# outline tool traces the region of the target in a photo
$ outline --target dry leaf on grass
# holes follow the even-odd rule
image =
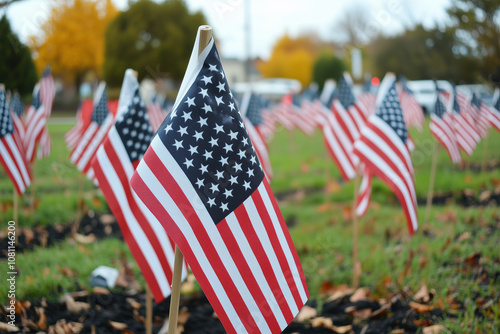
[[[424,334],[438,334],[442,333],[445,329],[445,327],[441,325],[432,325],[434,326],[425,327],[422,332]]]
[[[0,322],[0,330],[7,332],[18,332],[19,330],[19,328],[6,323]]]
[[[471,237],[471,233],[470,232],[466,232],[461,235],[460,236],[458,239],[459,242],[462,242],[469,239]]]
[[[317,316],[317,311],[316,309],[306,305],[302,307],[295,319],[296,321],[300,322],[304,322],[308,320]]]
[[[36,324],[37,327],[42,330],[46,330],[47,326],[46,321],[45,309],[42,307],[36,307],[35,309],[39,317],[39,321]]]
[[[432,301],[433,298],[435,294],[435,290],[433,288],[429,291],[425,284],[423,284],[420,288],[418,292],[415,294],[414,299],[417,303],[422,303],[426,304]]]
[[[351,325],[343,326],[335,326],[333,323],[332,319],[324,317],[319,317],[317,318],[311,319],[311,325],[314,327],[320,327],[329,329],[336,333],[342,334],[347,333],[351,331],[352,327]]]
[[[141,304],[134,299],[132,298],[127,298],[126,300],[132,307],[133,308],[136,310],[140,309],[141,308]]]
[[[409,304],[410,308],[414,310],[418,313],[422,313],[430,311],[434,307],[427,305],[425,305],[414,302],[410,302]]]
[[[82,244],[87,244],[92,243],[96,241],[96,238],[94,234],[84,235],[77,233],[75,233],[75,234],[73,237],[76,242]]]
[[[108,295],[110,294],[109,290],[103,287],[94,287],[93,289],[93,293],[97,294],[98,295]]]
[[[369,290],[365,288],[358,288],[350,298],[349,297],[350,302],[355,302],[368,299],[368,297],[370,294],[370,290]]]

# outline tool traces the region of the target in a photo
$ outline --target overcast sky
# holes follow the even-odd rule
[[[365,9],[369,22],[368,34],[378,30],[388,34],[393,34],[402,31],[404,27],[416,22],[422,22],[424,26],[431,27],[437,22],[444,23],[448,19],[444,9],[449,5],[450,0],[421,0],[417,1],[403,0],[355,0],[351,1],[323,0],[302,1],[298,0],[185,0],[191,11],[201,10],[214,30],[214,34],[221,43],[222,53],[227,57],[244,58],[246,54],[245,43],[245,7],[250,7],[251,37],[251,55],[266,58],[270,55],[273,46],[277,39],[287,33],[294,37],[306,31],[315,31],[326,41],[338,40],[342,37],[339,33],[336,24],[342,17],[343,13],[351,7],[361,7]],[[25,0],[9,6],[7,14],[15,32],[19,34],[22,40],[26,42],[26,37],[32,34],[38,34],[40,26],[48,16],[50,7],[54,0]],[[121,11],[128,7],[128,0],[112,0]],[[0,15],[5,11],[1,10]]]

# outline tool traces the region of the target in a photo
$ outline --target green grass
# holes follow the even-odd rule
[[[385,184],[376,178],[373,183],[372,205],[366,216],[360,222],[360,241],[359,258],[362,264],[361,285],[369,287],[373,296],[387,297],[406,288],[415,293],[423,282],[431,289],[436,289],[435,304],[450,311],[449,298],[453,289],[459,291],[457,299],[465,304],[466,311],[444,320],[443,325],[453,332],[475,332],[477,328],[489,331],[499,327],[498,288],[492,285],[477,285],[473,276],[474,270],[463,271],[463,262],[473,253],[481,253],[481,266],[491,273],[499,272],[498,242],[500,238],[498,226],[491,228],[487,224],[500,221],[496,207],[480,208],[463,208],[454,204],[434,207],[430,219],[424,222],[424,207],[419,207],[420,227],[413,237],[409,237],[404,216],[395,198]],[[282,129],[277,132],[270,145],[271,160],[274,172],[273,191],[281,196],[280,207],[287,222],[292,223],[290,231],[300,257],[312,299],[322,300],[321,287],[324,282],[335,284],[350,284],[352,280],[352,223],[350,217],[354,185],[342,181],[338,171],[326,152],[320,131],[310,138],[297,131],[290,133]],[[18,255],[17,262],[20,273],[17,282],[19,298],[58,298],[60,292],[73,291],[80,286],[88,287],[89,273],[99,265],[110,265],[118,268],[117,260],[123,251],[131,259],[130,253],[123,242],[113,239],[78,247],[67,240],[59,245]],[[51,124],[49,128],[54,144],[51,158],[35,162],[35,186],[38,208],[34,216],[29,210],[30,189],[22,201],[24,207],[20,214],[19,227],[70,221],[76,217],[80,175],[68,160],[69,152],[63,141],[63,134],[72,126]],[[482,189],[493,189],[493,183],[500,179],[500,168],[483,174],[461,169],[451,163],[444,149],[439,148],[435,192],[459,192],[469,188],[478,192]],[[434,145],[434,141],[426,126],[423,132],[411,132],[417,147],[413,155],[416,174],[416,190],[419,198],[425,198],[428,190]],[[108,210],[100,192],[88,181],[84,181],[86,205],[97,212],[103,212]],[[0,214],[2,221],[11,220],[12,214],[8,204],[12,199],[12,186],[6,177],[0,179],[0,199],[4,209]],[[495,298],[491,308],[491,318],[480,319],[474,316],[477,300],[480,296]],[[491,130],[487,161],[499,158],[500,134]],[[470,159],[471,163],[481,163],[483,156],[482,142]],[[76,278],[64,276],[59,269],[66,267],[77,273]],[[0,284],[0,303],[4,303],[5,289]],[[470,238],[460,241],[458,237],[467,232],[471,234]],[[414,254],[405,276],[405,269],[410,253]],[[140,278],[140,273],[135,265],[136,276]],[[327,177],[329,192],[325,191]],[[0,266],[7,265],[1,260]]]

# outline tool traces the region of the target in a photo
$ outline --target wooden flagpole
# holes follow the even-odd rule
[[[429,186],[426,205],[425,220],[427,221],[429,218],[430,212],[432,205],[433,192],[434,188],[436,169],[437,165],[438,151],[439,146],[437,142],[436,141],[435,145],[432,164],[431,171]]]
[[[487,156],[488,147],[488,143],[489,135],[488,135],[484,138],[483,151],[483,155],[481,169],[482,173],[486,172]]]
[[[172,334],[176,333],[179,308],[180,291],[180,287],[182,274],[182,268],[184,260],[183,255],[180,250],[176,244],[175,251],[174,264],[172,284],[171,297],[170,309],[169,314],[169,318],[168,333]],[[212,29],[209,25],[204,25],[200,27],[200,34],[198,56],[200,55],[205,48],[209,43],[212,37]]]
[[[150,290],[148,285],[146,283],[146,315],[145,324],[146,334],[152,334],[153,324],[153,301],[152,294]]]
[[[356,212],[357,201],[359,193],[360,179],[360,169],[358,164],[354,181],[354,195],[351,213],[353,222],[353,287],[356,288],[359,286],[359,278],[361,271],[361,264],[359,261],[358,251],[359,249],[359,221]]]

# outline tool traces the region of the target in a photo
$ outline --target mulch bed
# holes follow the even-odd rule
[[[145,298],[144,294],[129,295],[124,292],[110,292],[101,288],[98,294],[84,291],[65,296],[72,299],[71,303],[81,303],[88,308],[76,314],[75,307],[69,307],[67,302],[48,302],[44,300],[29,302],[16,302],[16,324],[21,332],[32,333],[44,332],[55,333],[115,333],[120,331],[125,334],[144,332]],[[399,328],[406,333],[416,333],[424,327],[430,326],[442,319],[444,311],[438,308],[420,304],[417,308],[411,298],[402,293],[398,294],[388,301],[381,303],[363,296],[365,289],[360,289],[323,304],[320,313],[300,319],[300,314],[282,333],[387,333]],[[179,322],[185,333],[226,333],[203,293],[196,292],[188,298],[181,298]],[[165,333],[169,310],[169,299],[157,304],[153,307],[154,333]],[[317,305],[311,303],[302,311],[315,312]],[[0,315],[0,322],[8,322],[3,309]],[[361,290],[361,299],[353,301],[353,297],[360,295]],[[332,329],[331,323],[336,330]]]
[[[16,252],[20,253],[30,251],[35,247],[39,246],[43,247],[47,247],[58,243],[69,237],[82,237],[100,239],[111,237],[119,238],[123,238],[119,226],[114,217],[110,214],[99,215],[90,211],[80,219],[79,224],[74,222],[62,224],[57,224],[45,226],[25,227],[18,227],[16,231],[17,235]],[[6,258],[8,246],[7,234],[0,231],[0,259]]]

